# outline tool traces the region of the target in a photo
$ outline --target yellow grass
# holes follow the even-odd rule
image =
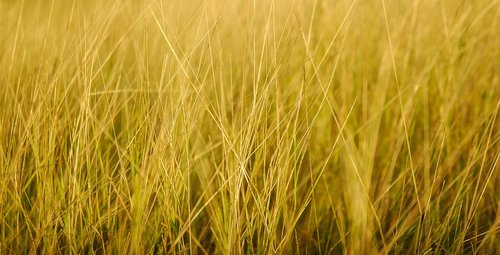
[[[500,1],[496,0],[411,0],[177,0],[86,0],[1,0],[0,9],[0,254],[401,254],[500,254],[500,115]]]

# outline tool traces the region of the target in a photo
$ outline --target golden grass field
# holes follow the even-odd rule
[[[0,0],[0,254],[474,254],[500,254],[500,115],[500,0],[413,0],[102,0]]]

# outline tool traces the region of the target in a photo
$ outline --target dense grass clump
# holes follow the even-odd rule
[[[0,254],[315,254],[500,254],[500,115],[500,2],[493,0],[456,1],[342,0],[236,0],[142,1],[130,0],[80,1],[0,0]]]

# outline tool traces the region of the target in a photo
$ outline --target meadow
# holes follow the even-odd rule
[[[500,254],[500,131],[500,0],[408,0],[101,0],[0,0],[0,254]]]

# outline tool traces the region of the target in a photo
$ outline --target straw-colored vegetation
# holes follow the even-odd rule
[[[147,253],[188,254],[384,254],[388,253],[423,254],[500,253],[500,137],[499,133],[500,79],[500,2],[495,0],[454,1],[344,0],[253,0],[125,1],[2,0],[0,6],[0,254],[66,254],[73,253],[138,254]]]

